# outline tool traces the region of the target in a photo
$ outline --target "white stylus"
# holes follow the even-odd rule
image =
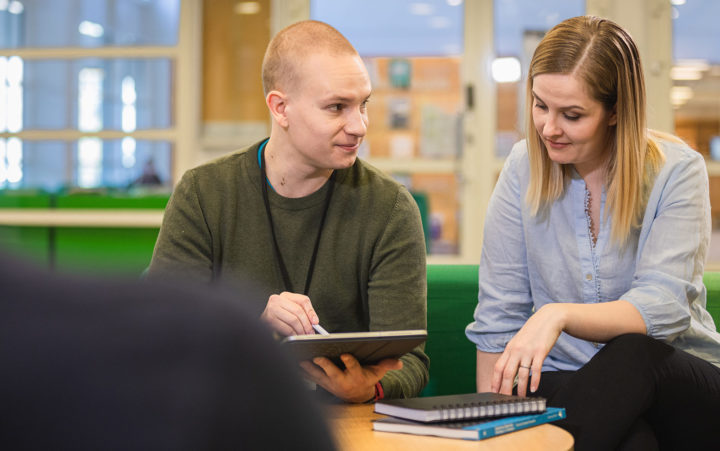
[[[318,324],[313,324],[312,326],[316,333],[323,335],[329,335],[329,334],[323,327]]]

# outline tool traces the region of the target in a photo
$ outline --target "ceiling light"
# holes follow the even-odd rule
[[[411,14],[416,15],[431,15],[433,12],[433,6],[428,3],[412,3],[410,6],[410,10]]]
[[[434,29],[442,29],[449,28],[451,25],[451,20],[446,17],[439,16],[435,16],[430,19],[430,27]]]
[[[692,88],[685,86],[673,86],[671,89],[671,101],[674,106],[679,106],[684,104],[693,97],[694,94]]]
[[[89,21],[83,21],[79,24],[78,29],[79,33],[89,37],[98,38],[104,36],[104,30],[103,26],[97,23]]]
[[[504,57],[500,58],[497,58],[493,60],[491,67],[492,76],[495,81],[499,83],[516,82],[521,79],[521,66],[519,60],[514,57]]]
[[[676,65],[686,67],[692,67],[704,71],[709,70],[710,66],[709,62],[705,59],[695,58],[697,59],[679,59],[675,61]]]
[[[235,5],[234,10],[235,13],[241,15],[251,15],[259,13],[261,9],[261,6],[259,2],[251,1],[245,2],[239,2]]]
[[[699,80],[703,78],[703,73],[710,69],[710,65],[706,60],[698,59],[686,59],[684,60],[677,60],[675,65],[671,69],[671,78],[674,80]]]
[[[700,80],[702,77],[702,72],[694,68],[690,68],[679,66],[673,66],[670,72],[672,80]]]
[[[9,13],[18,15],[22,13],[24,9],[24,7],[22,3],[18,1],[13,1],[11,2],[10,2],[7,8],[7,9]]]

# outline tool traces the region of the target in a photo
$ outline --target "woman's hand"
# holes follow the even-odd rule
[[[526,393],[530,378],[530,392],[536,391],[539,386],[543,362],[562,332],[574,337],[591,342],[604,343],[619,335],[630,333],[646,334],[647,330],[643,318],[637,308],[627,301],[618,300],[609,302],[589,304],[569,303],[552,303],[544,305],[530,318],[510,341],[494,366],[491,387],[492,391],[508,394],[512,392],[515,375],[518,376],[517,393],[523,397]]]
[[[545,304],[534,314],[530,318],[510,341],[494,367],[491,387],[491,391],[506,394],[511,394],[516,374],[518,378],[517,392],[519,396],[526,396],[529,377],[530,379],[530,392],[535,392],[539,386],[542,368],[544,360],[556,342],[565,326],[565,319],[564,304],[559,303]]]

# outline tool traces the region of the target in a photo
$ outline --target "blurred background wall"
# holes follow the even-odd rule
[[[360,155],[407,186],[415,196],[423,216],[430,262],[476,263],[480,256],[484,213],[498,173],[513,143],[523,138],[524,76],[534,47],[548,29],[568,17],[589,13],[609,17],[629,29],[641,49],[648,88],[650,127],[678,134],[707,158],[715,229],[720,230],[720,63],[720,2],[709,0],[393,0],[259,0],[0,0],[0,247],[64,271],[137,274],[148,264],[166,200],[184,170],[264,138],[270,130],[259,75],[264,48],[275,31],[296,21],[311,18],[328,22],[347,36],[364,58],[375,89],[369,104],[370,129]],[[720,269],[720,238],[709,256],[709,268]]]

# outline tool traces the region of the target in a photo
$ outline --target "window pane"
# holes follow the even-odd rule
[[[250,143],[266,137],[269,132],[268,110],[264,99],[261,75],[261,67],[266,48],[271,38],[270,20],[272,3],[282,8],[281,2],[262,0],[251,2],[238,2],[234,0],[203,1],[202,104],[202,115],[204,136],[230,151],[242,143]]]
[[[177,44],[178,23],[180,2],[176,0],[1,0],[0,4],[0,48],[49,47],[87,47],[122,46],[172,46]]]
[[[708,60],[716,64],[720,64],[720,30],[717,20],[720,15],[720,2],[713,0],[694,0],[673,6],[673,48],[675,60],[698,59]]]
[[[709,159],[708,164],[713,231],[708,258],[708,266],[717,269],[720,265],[720,161],[720,120],[720,35],[720,30],[717,26],[717,19],[720,15],[720,2],[712,0],[694,0],[673,6],[673,37],[674,65],[670,72],[674,83],[671,92],[671,100],[674,108],[675,132],[691,146]]]
[[[20,140],[16,138],[0,139],[0,189],[40,189],[50,192],[73,188],[96,188],[105,187],[122,189],[140,187],[160,187],[169,188],[171,184],[171,168],[172,144],[165,141],[136,140],[128,137],[121,140],[102,140],[95,138],[85,138],[75,142]],[[16,181],[18,170],[22,176]]]
[[[533,0],[494,0],[494,45],[497,58],[492,65],[492,72],[497,88],[497,119],[496,156],[503,159],[510,151],[513,144],[524,137],[524,92],[528,66],[537,45],[547,31],[563,20],[584,14],[585,8],[585,0],[548,0],[540,2]]]
[[[14,85],[10,82],[2,83],[2,66],[4,57],[0,57],[0,103],[5,99],[12,111],[22,111],[22,129],[76,129],[86,131],[115,130],[132,131],[138,129],[168,128],[172,126],[171,106],[174,77],[173,65],[169,59],[132,59],[24,60],[22,79]],[[11,105],[12,96],[2,94],[11,90],[12,86],[22,87],[22,103],[19,107]],[[10,113],[6,122],[10,129],[10,118],[17,117]],[[0,128],[4,122],[0,114]]]
[[[311,18],[329,23],[338,29],[355,47],[362,56],[416,56],[459,55],[463,49],[463,11],[462,0],[428,0],[421,2],[413,0],[364,0],[361,5],[355,0],[311,0]]]
[[[362,2],[361,8],[356,0],[312,0],[311,5],[311,18],[329,23],[346,36],[363,58],[371,78],[373,93],[368,105],[369,125],[367,135],[359,155],[382,168],[384,163],[390,160],[394,177],[412,192],[420,208],[431,254],[457,254],[459,250],[460,184],[456,173],[462,153],[462,103],[460,70],[463,48],[463,1],[434,0],[421,2],[404,0],[390,1],[375,0]],[[435,166],[445,166],[444,172],[434,173]],[[403,173],[395,172],[400,160]]]

